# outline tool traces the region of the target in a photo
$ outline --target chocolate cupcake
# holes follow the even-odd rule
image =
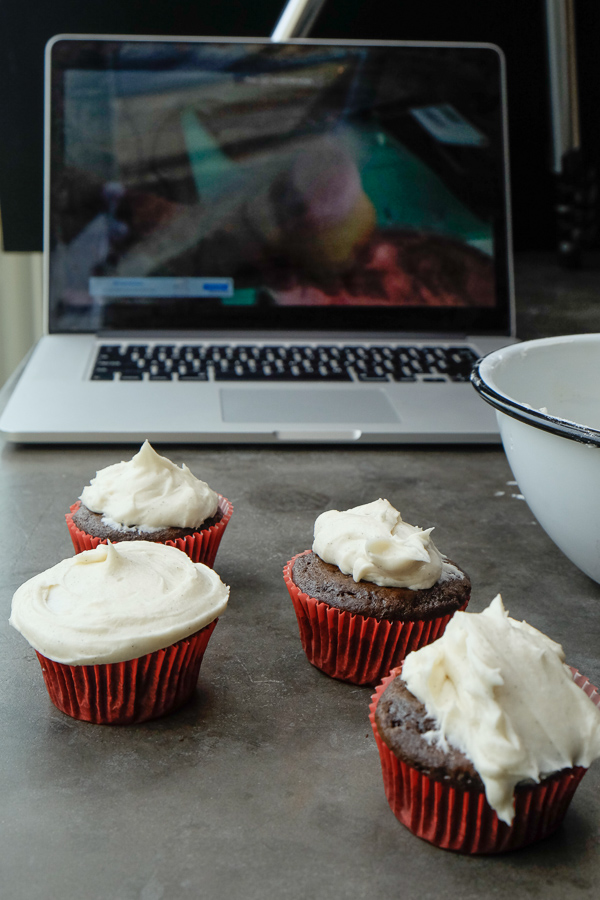
[[[310,662],[330,676],[355,683],[373,685],[402,661],[408,652],[434,640],[441,634],[455,611],[466,608],[470,595],[470,579],[464,571],[440,554],[430,538],[431,529],[424,531],[402,521],[400,514],[385,500],[381,500],[342,512],[335,510],[324,513],[316,520],[314,548],[297,555],[284,567],[284,576],[296,613],[303,647]]]
[[[335,608],[379,620],[396,621],[425,621],[452,614],[466,605],[470,595],[470,581],[465,572],[448,559],[442,557],[442,570],[439,578],[430,588],[413,588],[379,585],[369,581],[354,581],[353,577],[340,571],[337,566],[325,562],[312,550],[296,557],[292,569],[293,581],[301,591]]]
[[[129,724],[163,716],[185,703],[195,689],[201,664],[210,637],[228,601],[229,590],[211,568],[194,562],[175,548],[155,543],[139,541],[103,544],[61,562],[22,585],[13,596],[10,624],[23,634],[36,651],[50,698],[58,709],[75,718],[99,724]]]
[[[562,648],[533,628],[509,618],[498,596],[483,614],[458,614],[437,643],[410,654],[402,665],[385,678],[374,694],[369,715],[380,754],[386,796],[394,814],[414,834],[440,847],[467,853],[495,853],[518,848],[548,835],[558,827],[589,763],[600,754],[600,694],[582,675],[564,665]]]
[[[215,514],[206,518],[198,527],[192,528],[164,527],[159,526],[151,529],[143,526],[130,526],[111,524],[104,514],[91,510],[80,501],[71,506],[72,511],[70,518],[73,524],[81,531],[104,542],[108,541],[113,542],[143,540],[159,543],[175,542],[217,525],[223,518],[223,510],[218,507]]]
[[[223,534],[234,508],[230,502],[194,476],[185,464],[180,468],[165,457],[158,455],[147,440],[136,455],[128,462],[123,461],[99,471],[65,516],[76,553],[91,549],[100,543],[144,540],[174,546],[188,554],[193,561],[212,566]]]
[[[440,781],[457,789],[483,791],[484,785],[471,760],[460,750],[450,745],[444,747],[438,742],[433,742],[423,735],[432,735],[437,727],[435,719],[428,715],[425,707],[409,690],[398,673],[394,678],[387,682],[387,686],[377,705],[375,716],[378,734],[396,757],[430,778]],[[399,666],[395,673],[402,672]]]

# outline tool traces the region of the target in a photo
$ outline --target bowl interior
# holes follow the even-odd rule
[[[586,428],[600,431],[600,394],[598,387],[600,380],[600,334],[570,336],[520,343],[491,354],[479,364],[479,373],[486,386],[511,401],[511,405],[539,411],[549,416],[580,424]]]

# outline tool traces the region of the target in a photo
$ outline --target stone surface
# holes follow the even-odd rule
[[[597,897],[600,874],[600,761],[586,774],[561,830],[541,844],[498,858],[467,858],[438,850],[412,836],[392,815],[384,795],[379,760],[368,718],[370,690],[334,681],[309,665],[301,649],[295,615],[281,575],[285,561],[311,544],[314,518],[327,507],[349,508],[384,496],[400,509],[407,521],[422,527],[435,526],[435,545],[467,570],[473,582],[471,610],[482,610],[499,590],[511,615],[524,619],[564,644],[568,661],[600,684],[600,587],[581,573],[554,547],[520,497],[501,447],[278,448],[160,447],[176,463],[186,462],[194,473],[230,499],[235,508],[214,566],[231,588],[231,602],[210,640],[193,701],[175,715],[143,725],[119,728],[96,726],[69,719],[50,704],[33,649],[7,623],[13,591],[25,580],[73,552],[63,515],[97,469],[130,456],[130,447],[26,448],[3,445],[0,450],[0,672],[1,896],[11,900],[317,900],[419,900],[542,897],[546,900]],[[550,314],[553,300],[542,311],[523,314],[531,332]],[[588,322],[598,317],[590,290]],[[539,284],[556,284],[544,269]],[[527,269],[529,288],[538,282]],[[574,276],[560,273],[567,286]]]

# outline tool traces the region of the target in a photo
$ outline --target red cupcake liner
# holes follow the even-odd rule
[[[296,559],[312,551],[308,550],[293,557],[284,567],[283,574],[296,613],[302,646],[309,661],[331,677],[360,685],[375,685],[394,667],[399,665],[408,653],[433,641],[442,635],[453,614],[424,621],[388,621],[340,610],[301,591],[293,581],[292,569]],[[467,602],[460,609],[466,609]]]
[[[50,660],[36,651],[50,698],[57,709],[74,718],[103,725],[127,725],[160,717],[177,709],[187,701],[195,689],[202,660],[209,640],[218,620],[216,619],[196,633],[165,648],[129,661],[91,665],[67,665]]]
[[[402,671],[399,667],[390,672],[377,688],[372,698],[369,716],[380,756],[385,794],[395,817],[415,835],[441,848],[468,854],[494,854],[517,849],[544,838],[554,832],[562,822],[575,791],[587,769],[579,766],[559,771],[537,784],[519,784],[515,790],[515,813],[511,826],[502,821],[488,803],[483,791],[463,790],[428,777],[395,756],[380,736],[375,719],[375,709],[386,687]],[[583,675],[572,669],[575,682],[600,706],[600,694]]]
[[[173,546],[184,552],[196,563],[200,562],[212,568],[224,532],[233,512],[233,504],[219,493],[218,498],[219,509],[222,513],[222,518],[215,524],[206,529],[173,541],[169,540],[164,542],[166,545]],[[77,527],[73,521],[73,513],[80,507],[80,500],[71,506],[65,517],[76,554],[96,547],[102,543],[108,543],[108,539],[91,536]]]

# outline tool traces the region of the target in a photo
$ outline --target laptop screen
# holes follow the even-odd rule
[[[507,243],[506,144],[502,57],[491,45],[331,42],[307,39],[279,44],[265,40],[89,38],[58,37],[47,50],[47,248],[50,332],[78,332],[126,329],[305,329],[509,332],[509,248]]]

